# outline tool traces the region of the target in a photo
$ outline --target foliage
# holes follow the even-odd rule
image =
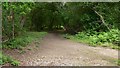
[[[7,63],[9,63],[14,66],[17,66],[21,63],[19,62],[16,60],[15,60],[9,56],[3,55],[1,52],[0,54],[0,65]]]
[[[120,59],[114,59],[114,63],[116,63],[119,67],[120,65]]]
[[[19,2],[21,3],[15,2],[5,2],[3,3],[2,4],[2,12],[3,10],[2,16],[2,20],[3,18],[2,23],[2,40],[4,41],[5,40],[9,40],[14,38],[15,37],[16,37],[25,32],[25,28],[23,28],[25,23],[28,23],[29,21],[28,16],[27,18],[29,11],[30,13],[31,7],[33,4],[31,3],[25,3]]]
[[[97,2],[69,2],[65,3],[59,2],[40,2],[42,3],[34,2],[6,2],[2,3],[2,39],[3,43],[2,47],[5,48],[10,48],[15,49],[13,48],[20,49],[25,46],[29,43],[38,38],[44,37],[43,36],[47,33],[43,32],[39,32],[48,30],[49,31],[58,30],[62,30],[68,33],[69,34],[74,34],[71,36],[64,36],[67,38],[73,39],[82,42],[87,43],[93,46],[95,46],[99,45],[104,46],[104,47],[109,46],[113,48],[117,48],[118,49],[120,45],[120,37],[119,39],[120,33],[120,29],[119,24],[120,26],[120,19],[119,21],[120,15],[120,2],[107,2],[103,3]],[[16,65],[19,63],[16,61],[11,63],[13,64],[11,65]],[[40,31],[38,32],[30,32],[32,31]],[[20,52],[23,53],[23,51]]]
[[[24,32],[25,28],[26,28],[31,31],[32,30],[37,31],[48,30],[63,29],[67,31],[69,33],[74,34],[81,31],[86,30],[93,29],[91,30],[99,32],[103,31],[107,31],[111,29],[120,29],[118,25],[120,25],[119,22],[119,18],[120,10],[119,12],[120,6],[119,2],[114,3],[97,3],[99,2],[92,3],[84,2],[78,3],[80,2],[74,3],[75,2],[67,3],[57,2],[53,2],[47,3],[49,2],[41,3],[33,3],[35,2],[27,3],[21,3],[23,2],[17,3],[12,2],[14,3],[5,2],[4,4],[3,2],[3,39],[6,39],[6,37],[11,39],[12,38],[11,35],[14,36],[14,33],[16,37],[17,36]],[[14,18],[11,22],[11,17],[15,17]],[[61,28],[62,25],[65,28]],[[7,19],[8,17],[9,19]],[[8,20],[10,19],[10,21]],[[24,25],[24,29],[23,27]]]
[[[10,48],[15,49],[13,48],[20,49],[23,47],[24,47],[29,43],[37,39],[42,38],[45,34],[46,36],[46,32],[28,32],[24,34],[15,38],[15,39],[10,40],[4,43],[3,44],[2,48]]]
[[[15,60],[12,62],[11,61],[11,65],[16,66],[20,65],[19,64],[19,62]]]
[[[16,38],[3,43],[2,48],[8,48],[13,49],[22,49],[22,47],[24,47],[31,42],[38,39],[42,39],[42,37],[43,37],[48,33],[44,32],[28,32],[24,34],[23,34],[20,36],[16,37]],[[2,55],[2,53],[0,53],[0,63],[1,65],[7,63],[9,63],[14,66],[18,66],[20,62],[19,62],[8,56]],[[20,53],[21,54],[25,52],[26,51],[23,51],[21,50]]]
[[[109,29],[118,28],[119,20],[118,21],[119,17],[118,15],[120,12],[119,10],[120,6],[119,8],[119,3],[96,3],[98,2],[92,3],[86,3],[88,2],[82,3],[77,2],[79,3],[70,2],[72,3],[56,3],[58,2],[52,3],[52,2],[50,3],[35,3],[35,7],[31,10],[31,14],[30,15],[32,23],[31,26],[32,24],[32,29],[39,31],[42,30],[51,30],[55,27],[59,27],[60,29],[60,26],[63,26],[67,32],[74,34],[80,31],[91,29],[99,32],[102,31],[108,31]]]
[[[118,60],[117,63],[120,67],[120,60]]]
[[[117,29],[111,29],[110,31],[106,32],[100,32],[92,31],[78,32],[78,34],[70,36],[69,35],[67,36],[68,35],[64,36],[67,37],[71,39],[76,40],[76,41],[90,44],[92,46],[101,46],[99,45],[106,47],[110,47],[114,49],[119,49],[120,45],[120,37],[119,39],[120,31]]]
[[[60,3],[35,3],[35,7],[31,10],[30,18],[32,22],[31,26],[32,25],[31,27],[32,29],[37,31],[46,30],[53,30],[53,28],[58,27],[60,28],[61,22],[62,24],[61,16],[59,12],[59,11],[58,7]]]

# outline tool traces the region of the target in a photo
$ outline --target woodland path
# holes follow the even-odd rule
[[[111,49],[107,48],[99,47],[93,47],[83,44],[75,42],[74,41],[63,38],[60,34],[54,33],[48,33],[42,40],[38,40],[28,45],[31,45],[26,47],[22,50],[26,53],[21,54],[20,51],[16,50],[8,51],[10,50],[4,50],[2,51],[6,53],[7,54],[8,54],[21,62],[20,66],[105,66],[103,65],[107,66],[111,66],[115,65],[113,60],[118,58],[118,51],[116,50]]]

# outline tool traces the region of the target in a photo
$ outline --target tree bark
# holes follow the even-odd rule
[[[12,18],[11,22],[12,20],[12,39],[14,39],[14,11],[12,9],[10,12],[11,20]]]
[[[23,28],[26,18],[25,16],[21,16],[20,22],[21,26],[21,30]]]
[[[14,30],[15,32],[14,25],[14,12],[12,10],[12,14],[13,20],[12,18],[13,25],[12,23],[13,30],[12,28],[13,33],[12,31],[13,40],[14,38]]]

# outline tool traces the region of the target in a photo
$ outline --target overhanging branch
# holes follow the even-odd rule
[[[102,22],[107,28],[109,31],[110,29],[105,22],[103,16],[96,11],[94,9],[95,12],[100,18]]]

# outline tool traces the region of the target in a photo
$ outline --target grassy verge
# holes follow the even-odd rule
[[[119,67],[120,65],[120,59],[116,60],[114,60],[114,64],[115,62]]]
[[[1,52],[0,54],[0,65],[4,64],[9,63],[14,66],[18,66],[20,63],[20,62],[16,60],[9,56],[3,55]]]
[[[117,63],[120,67],[120,60],[117,60]]]
[[[81,32],[77,32],[79,33],[74,35],[66,34],[64,36],[63,34],[64,38],[70,39],[77,42],[88,44],[88,45],[96,47],[97,46],[108,47],[114,49],[120,50],[120,31],[115,29],[111,30],[107,32],[99,32],[91,31]],[[114,61],[115,64],[120,65],[120,60],[116,59]]]
[[[43,37],[48,33],[44,32],[28,32],[24,34],[15,38],[15,39],[10,40],[4,43],[3,42],[2,48],[6,48],[15,49],[22,49],[20,48],[24,47],[31,42],[41,38],[42,40],[42,36]]]
[[[79,32],[78,34],[74,35],[67,34],[63,36],[65,37],[65,38],[73,40],[78,42],[90,44],[88,45],[92,46],[96,46],[109,47],[113,49],[120,49],[119,43],[120,44],[119,36],[120,34],[119,35],[120,31],[118,30],[113,29],[113,30],[106,32],[97,32],[93,31]]]
[[[46,32],[28,32],[24,34],[15,38],[16,39],[12,39],[8,41],[3,43],[2,46],[3,49],[21,49],[26,46],[28,45],[26,44],[28,44],[39,39],[41,39],[48,33]],[[2,65],[8,63],[9,63],[14,66],[18,66],[19,65],[19,61],[13,59],[12,57],[4,55],[5,54],[0,53],[0,65]]]

